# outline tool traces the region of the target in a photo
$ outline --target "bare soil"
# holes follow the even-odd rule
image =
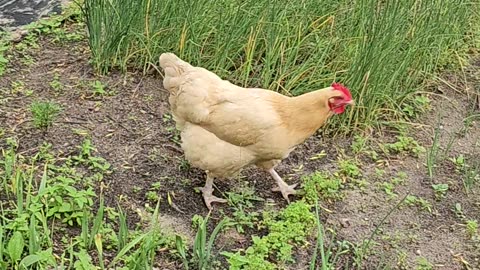
[[[187,166],[182,157],[182,150],[175,141],[174,123],[169,117],[168,94],[162,87],[162,77],[158,74],[144,75],[132,73],[122,74],[114,72],[104,77],[96,76],[88,62],[89,53],[85,42],[59,43],[41,36],[40,48],[31,52],[35,64],[27,65],[20,63],[21,55],[16,55],[8,73],[0,78],[0,85],[2,100],[0,104],[0,122],[6,133],[0,143],[0,147],[4,147],[5,137],[16,137],[19,143],[19,153],[34,154],[45,141],[66,155],[72,152],[85,139],[81,130],[86,132],[98,150],[98,154],[108,160],[114,167],[113,173],[104,179],[106,186],[104,193],[107,205],[115,207],[118,200],[129,212],[129,223],[133,227],[140,221],[146,204],[151,204],[145,196],[154,182],[160,182],[162,223],[173,231],[192,237],[191,220],[195,214],[206,216],[208,211],[195,187],[203,186],[205,177],[202,171]],[[480,242],[467,238],[464,222],[454,211],[455,204],[460,204],[466,217],[480,221],[480,192],[478,182],[467,195],[463,185],[463,176],[448,159],[440,162],[432,180],[427,174],[425,153],[418,158],[404,154],[382,156],[383,162],[377,163],[366,157],[359,157],[363,178],[369,183],[365,189],[345,188],[344,200],[323,202],[322,206],[332,212],[322,211],[323,224],[336,233],[327,235],[328,242],[343,241],[359,243],[368,238],[379,223],[406,194],[416,195],[429,201],[432,205],[431,212],[415,207],[403,206],[388,217],[373,240],[373,247],[364,265],[364,269],[373,269],[380,265],[387,265],[394,269],[414,269],[420,257],[424,257],[434,265],[434,269],[466,269],[466,261],[471,269],[480,269]],[[480,121],[473,118],[466,128],[464,120],[479,111],[475,93],[480,93],[480,62],[476,61],[463,73],[443,76],[446,83],[437,83],[431,96],[431,110],[420,117],[419,123],[411,125],[411,135],[427,148],[432,144],[433,130],[438,124],[442,127],[440,143],[444,149],[453,135],[455,139],[448,157],[464,155],[472,160],[479,159]],[[323,137],[318,134],[294,151],[279,167],[278,171],[291,183],[300,181],[301,176],[317,170],[332,170],[337,168],[337,158],[344,155],[352,155],[350,145],[353,139]],[[283,208],[286,204],[280,194],[269,191],[275,182],[264,172],[252,168],[246,170],[237,181],[216,181],[217,193],[232,191],[244,185],[254,187],[257,195],[267,201],[257,203],[258,212],[269,202]],[[33,100],[50,100],[59,103],[64,108],[53,126],[46,131],[36,129],[32,124],[29,106]],[[251,235],[263,233],[250,229],[243,235],[231,230],[218,237],[217,251],[244,248],[250,244]],[[398,172],[407,172],[408,178],[394,190],[398,196],[389,198],[380,184],[396,176]],[[289,269],[306,269],[313,251],[313,241],[311,246],[300,248],[297,253],[296,263]],[[386,128],[380,132],[364,135],[371,137],[374,146],[393,141],[393,133]],[[112,95],[95,97],[89,84],[97,79],[105,83]],[[448,183],[449,189],[444,198],[436,198],[431,184]],[[228,206],[218,204],[212,214],[213,221],[231,212]],[[178,265],[170,256],[161,256],[165,269],[177,269]],[[24,91],[12,92],[12,82],[25,82],[24,88],[34,92],[27,96]],[[64,88],[56,91],[50,84],[57,74]],[[384,169],[387,173],[380,178],[375,174],[375,167]],[[326,158],[310,159],[322,151],[326,152]],[[176,209],[167,203],[167,193],[171,196]]]

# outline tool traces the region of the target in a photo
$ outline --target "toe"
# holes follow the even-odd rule
[[[208,197],[204,197],[204,200],[206,205],[209,210],[212,210],[213,206],[212,207],[212,203],[216,202],[217,203],[226,203],[227,201],[226,199],[222,199],[215,196],[206,196]]]

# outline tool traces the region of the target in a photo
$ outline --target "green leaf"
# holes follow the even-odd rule
[[[20,263],[21,267],[25,268],[26,269],[30,266],[41,261],[42,259],[42,257],[38,255],[34,254],[33,255],[29,255],[22,259],[22,261]]]
[[[7,251],[12,261],[17,262],[21,258],[25,245],[23,236],[21,232],[17,231],[13,234],[7,245]]]
[[[8,60],[1,55],[0,56],[0,63],[5,63],[3,64],[8,63]]]
[[[62,203],[62,204],[58,210],[60,212],[68,212],[72,211],[72,207],[70,203],[66,202]]]

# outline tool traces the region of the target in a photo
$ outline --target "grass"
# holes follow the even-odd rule
[[[467,48],[474,45],[478,33],[470,31],[478,24],[477,2],[435,1],[427,3],[417,0],[380,2],[373,0],[363,0],[352,3],[345,0],[328,0],[320,5],[314,0],[272,2],[264,0],[237,2],[231,0],[215,1],[167,1],[160,3],[149,0],[134,1],[120,0],[106,1],[96,0],[86,0],[83,10],[87,22],[92,60],[98,72],[105,73],[114,68],[139,68],[145,71],[154,68],[161,53],[171,51],[195,65],[200,65],[240,85],[261,87],[284,93],[296,95],[324,87],[335,81],[342,81],[351,88],[358,105],[343,120],[350,130],[375,125],[389,116],[398,117],[402,115],[408,117],[416,113],[414,106],[426,106],[428,99],[414,95],[422,86],[422,82],[440,69],[458,65],[458,56],[464,59]]]
[[[61,108],[58,104],[51,102],[36,101],[31,104],[30,109],[33,118],[33,122],[36,127],[46,129],[52,125],[56,117],[61,110]]]
[[[0,196],[4,197],[0,214],[0,269],[46,269],[65,266],[71,269],[104,269],[123,266],[115,269],[141,269],[150,268],[157,249],[161,246],[173,245],[173,236],[167,236],[160,231],[157,223],[158,215],[158,204],[153,212],[149,229],[132,231],[127,228],[127,218],[120,205],[116,210],[105,207],[102,191],[94,192],[94,186],[98,180],[109,173],[110,165],[102,158],[91,154],[95,149],[87,138],[78,149],[78,153],[57,160],[50,144],[45,144],[36,155],[26,158],[15,152],[18,146],[15,140],[9,140],[9,148],[3,151],[0,160],[2,189]],[[115,254],[109,260],[107,265],[104,251]],[[53,247],[59,247],[63,252],[53,254]],[[63,238],[59,243],[54,236]],[[81,228],[80,232],[73,228]]]

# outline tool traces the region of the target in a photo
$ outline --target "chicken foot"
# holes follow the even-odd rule
[[[206,205],[209,210],[213,210],[212,209],[211,203],[215,202],[220,203],[225,203],[228,201],[227,200],[219,198],[213,195],[213,179],[215,178],[211,177],[207,172],[207,175],[206,182],[204,187],[199,188],[199,190],[201,190],[203,194],[204,201]]]
[[[283,197],[284,197],[287,202],[290,203],[288,195],[294,195],[298,192],[294,189],[298,184],[289,185],[283,181],[283,180],[274,169],[274,168],[267,170],[276,181],[278,187],[272,188],[272,191],[279,192],[281,192]]]

